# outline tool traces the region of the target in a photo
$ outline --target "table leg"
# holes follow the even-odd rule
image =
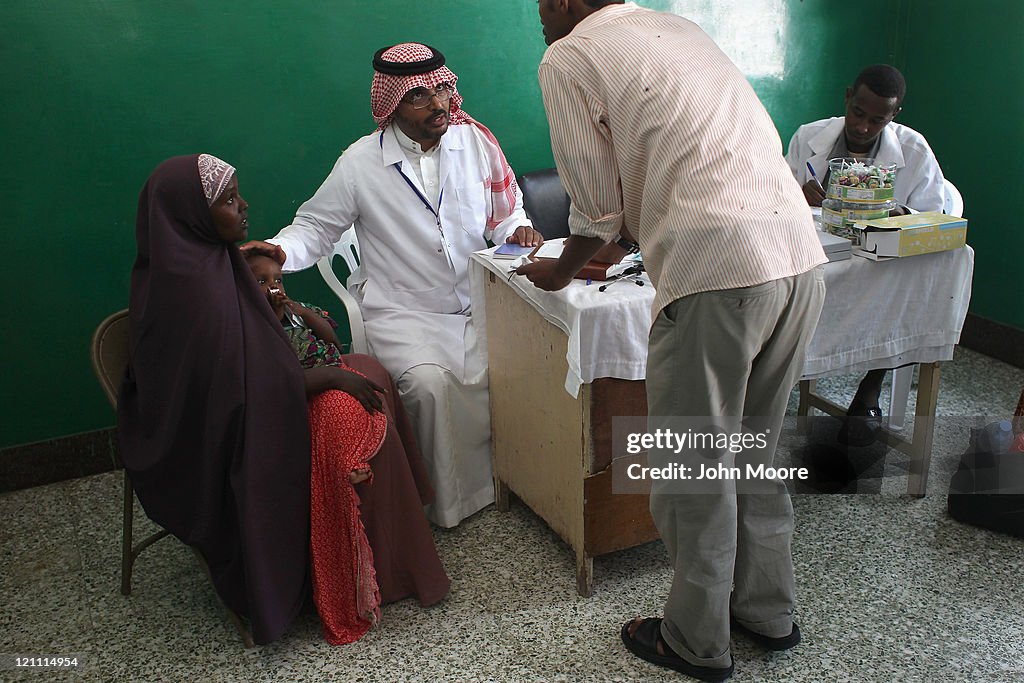
[[[908,441],[884,426],[879,432],[879,440],[910,457],[910,469],[906,487],[906,495],[923,499],[928,482],[928,470],[932,461],[932,442],[934,438],[935,412],[939,397],[939,362],[923,362],[918,380],[918,404],[913,423],[913,438]],[[822,396],[814,393],[814,380],[803,380],[800,384],[800,406],[796,411],[803,418],[813,407],[825,414],[841,418],[846,415],[846,409]],[[809,420],[804,420],[799,432],[807,433]]]
[[[911,458],[908,487],[908,494],[915,497],[925,497],[934,433],[934,428],[940,372],[938,363],[921,363],[920,370],[913,440],[909,454]]]
[[[812,379],[810,380],[803,380],[799,382],[799,399],[797,415],[798,417],[798,433],[806,435],[810,433],[809,421],[805,419],[808,415],[811,407],[811,398],[814,394],[816,387],[816,380]]]
[[[582,549],[577,549],[576,569],[578,594],[583,597],[589,597],[592,595],[593,583],[593,557],[586,554]]]
[[[902,438],[894,432],[883,426],[879,433],[878,438],[889,446],[906,454],[911,458],[908,481],[908,496],[923,497],[926,492],[927,475],[929,471],[939,384],[939,362],[920,364],[920,369],[914,433],[910,441]],[[798,412],[814,408],[833,416],[841,417],[845,415],[846,409],[825,398],[813,393],[813,380],[806,380],[801,382],[800,406]]]
[[[509,511],[510,507],[510,497],[511,493],[508,485],[498,477],[494,476],[495,500],[495,506],[498,511],[505,512]]]

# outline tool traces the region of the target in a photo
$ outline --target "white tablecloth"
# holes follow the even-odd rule
[[[903,364],[951,360],[968,309],[975,254],[969,246],[952,251],[877,262],[857,257],[825,265],[827,295],[822,315],[805,358],[804,379],[893,367]],[[600,284],[576,280],[559,293],[539,290],[523,277],[512,277],[510,285],[544,317],[568,335],[566,391],[576,397],[580,386],[602,376],[634,380],[645,378],[648,335],[654,291],[645,275],[643,287],[630,280],[617,281],[604,292],[599,291]],[[488,250],[474,254],[471,259],[484,268],[471,267],[473,315],[482,353],[486,353],[486,314],[483,286],[487,270],[507,279],[509,268],[520,261],[492,259]]]

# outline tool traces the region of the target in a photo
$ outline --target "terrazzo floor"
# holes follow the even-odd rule
[[[410,601],[385,606],[381,625],[356,644],[332,648],[321,639],[315,614],[308,611],[279,643],[245,650],[189,550],[173,539],[161,541],[139,557],[131,597],[119,594],[120,473],[113,472],[0,496],[0,591],[0,653],[27,655],[78,655],[79,668],[65,671],[0,668],[0,681],[668,681],[691,680],[633,658],[619,642],[619,626],[629,616],[659,614],[672,576],[660,541],[595,559],[594,596],[584,599],[575,593],[573,553],[538,518],[518,501],[507,514],[487,508],[455,529],[436,531],[436,542],[453,584],[449,598],[427,610]],[[1024,384],[1024,371],[962,349],[955,360],[943,368],[934,453],[927,498],[906,498],[906,458],[892,452],[876,454],[850,489],[860,493],[795,495],[796,527],[794,550],[803,644],[787,653],[770,654],[734,637],[735,681],[1024,681],[1024,541],[959,524],[945,514],[945,490],[967,438],[962,416],[1007,416]],[[858,377],[822,380],[820,390],[842,403],[850,399]],[[779,458],[800,459],[798,446]]]

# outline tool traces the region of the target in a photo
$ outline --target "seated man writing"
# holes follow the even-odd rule
[[[487,240],[535,246],[544,240],[526,218],[513,173],[492,133],[461,109],[462,98],[440,52],[423,44],[405,43],[381,50],[375,55],[370,108],[379,129],[350,145],[316,193],[298,209],[294,221],[271,240],[243,246],[274,256],[289,272],[307,268],[332,251],[341,234],[353,225],[361,247],[361,266],[347,283],[360,304],[370,351],[391,373],[412,420],[437,499],[427,512],[432,522],[450,528],[494,500],[490,461],[490,431],[486,368],[476,359],[474,334],[470,319],[469,254],[487,247]]]
[[[838,157],[870,158],[881,164],[895,163],[897,168],[893,197],[899,206],[893,213],[906,213],[910,211],[941,211],[944,203],[944,180],[939,164],[924,137],[917,131],[892,121],[900,111],[906,88],[903,75],[891,65],[877,64],[865,68],[845,93],[845,116],[819,120],[801,126],[791,139],[786,157],[789,167],[802,186],[804,195],[811,206],[820,206],[825,195],[821,185],[827,185],[828,160]],[[846,420],[839,434],[840,440],[855,446],[868,445],[874,441],[882,422],[879,398],[886,369],[870,370],[861,382],[848,410]],[[808,164],[822,180],[821,184],[812,176]]]

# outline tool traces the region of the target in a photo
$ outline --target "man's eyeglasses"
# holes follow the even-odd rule
[[[449,83],[440,83],[432,91],[425,88],[416,88],[405,95],[401,100],[410,105],[415,109],[423,109],[431,104],[432,99],[436,97],[441,104],[447,103],[450,99],[454,88]]]

